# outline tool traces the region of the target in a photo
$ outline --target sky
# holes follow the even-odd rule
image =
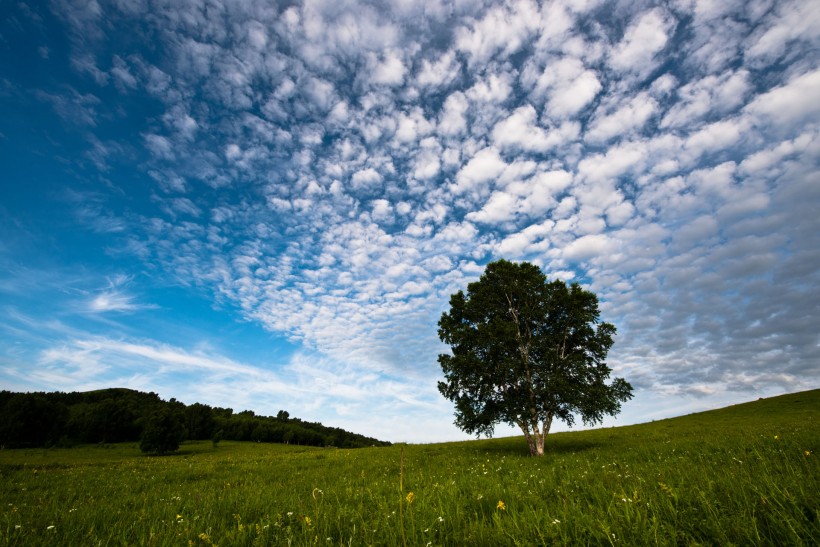
[[[600,298],[601,317],[619,330],[607,364],[635,387],[635,398],[603,426],[637,423],[820,386],[820,11],[813,0],[527,1],[430,0],[261,2],[249,0],[45,0],[0,2],[0,388],[15,391],[82,391],[116,386],[156,392],[163,397],[273,415],[278,411],[389,441],[430,442],[470,438],[453,425],[453,405],[440,396],[437,323],[452,294],[478,278],[488,262],[501,258],[538,264],[549,278],[579,283]],[[496,435],[517,433],[501,425]]]

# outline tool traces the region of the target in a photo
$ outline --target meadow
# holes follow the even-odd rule
[[[0,451],[0,545],[555,545],[820,545],[820,389],[642,425],[553,434],[548,438],[545,458],[530,458],[523,437],[451,443],[355,449],[312,448],[278,444],[222,442],[216,448],[209,442],[185,443],[178,454],[160,457],[142,455],[135,443],[70,448]]]

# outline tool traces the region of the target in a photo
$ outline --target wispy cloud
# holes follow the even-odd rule
[[[26,382],[31,388],[43,390],[91,390],[114,386],[158,392],[165,398],[174,397],[187,403],[202,402],[218,406],[231,406],[237,411],[251,408],[258,413],[273,415],[280,409],[299,410],[299,417],[386,438],[414,440],[446,439],[454,434],[452,428],[437,420],[430,420],[430,412],[446,412],[446,405],[436,397],[430,397],[429,385],[410,386],[400,379],[392,378],[350,365],[332,361],[317,354],[299,353],[279,365],[277,372],[262,366],[240,362],[223,355],[215,348],[190,350],[149,340],[115,339],[86,333],[86,337],[68,339],[41,350],[34,365],[5,357],[2,373],[5,382],[16,386]],[[424,431],[397,430],[398,424],[416,418],[432,428]]]
[[[155,304],[143,303],[138,302],[135,296],[126,292],[127,287],[133,279],[124,275],[120,275],[108,279],[108,283],[106,287],[93,293],[87,303],[87,310],[92,313],[119,312],[131,312],[148,309],[155,309],[159,307]]]

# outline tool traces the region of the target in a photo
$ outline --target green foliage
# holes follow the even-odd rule
[[[58,401],[51,400],[39,394],[11,394],[5,391],[0,408],[0,445],[11,448],[18,447],[54,445],[60,439],[62,431],[67,421],[68,412],[66,407]]]
[[[561,280],[549,282],[537,266],[527,263],[517,264],[501,260],[488,264],[479,281],[469,284],[466,295],[461,290],[450,298],[450,311],[443,314],[439,322],[439,338],[451,347],[452,355],[442,354],[439,359],[446,381],[439,383],[439,391],[456,405],[456,425],[470,433],[490,435],[499,421],[522,428],[533,454],[543,454],[543,441],[555,417],[573,426],[576,414],[587,424],[599,423],[605,415],[618,414],[621,403],[632,397],[632,386],[620,377],[606,383],[612,370],[604,362],[613,342],[615,326],[600,321],[597,296],[575,284],[568,286]]]
[[[139,437],[141,431],[137,423],[139,409],[135,407],[131,399],[123,397],[112,397],[90,403],[82,403],[72,406],[70,413],[71,417],[68,426],[68,434],[80,441],[86,443],[113,443],[127,441]]]
[[[174,458],[143,458],[134,444],[64,449],[0,450],[0,543],[7,545],[386,545],[455,545],[817,545],[820,538],[820,389],[644,425],[554,434],[547,450],[550,458],[530,458],[519,437],[467,442],[345,450],[225,441],[214,451],[210,442],[184,443]]]
[[[0,446],[25,447],[138,441],[144,438],[144,429],[154,414],[163,409],[169,409],[183,432],[180,440],[205,440],[214,438],[215,431],[220,431],[221,438],[233,440],[253,440],[259,442],[287,442],[304,445],[353,448],[386,444],[376,439],[290,417],[286,411],[279,411],[277,417],[259,416],[249,410],[234,414],[231,408],[214,408],[197,402],[188,406],[174,399],[163,402],[156,393],[147,393],[121,388],[114,388],[81,393],[13,393],[0,390]]]
[[[179,412],[170,407],[164,407],[156,411],[146,419],[139,448],[143,452],[161,455],[177,451],[180,443],[185,438],[185,431]]]
[[[215,429],[215,422],[212,410],[210,406],[198,403],[194,403],[185,409],[185,414],[189,439],[198,440],[208,439],[213,436]]]

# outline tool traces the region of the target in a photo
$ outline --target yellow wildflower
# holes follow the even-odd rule
[[[407,494],[406,499],[407,503],[410,504],[412,503],[415,497],[414,493],[412,491]]]
[[[506,510],[506,506],[504,502],[500,500],[499,500],[497,504],[497,509],[502,511]]]

